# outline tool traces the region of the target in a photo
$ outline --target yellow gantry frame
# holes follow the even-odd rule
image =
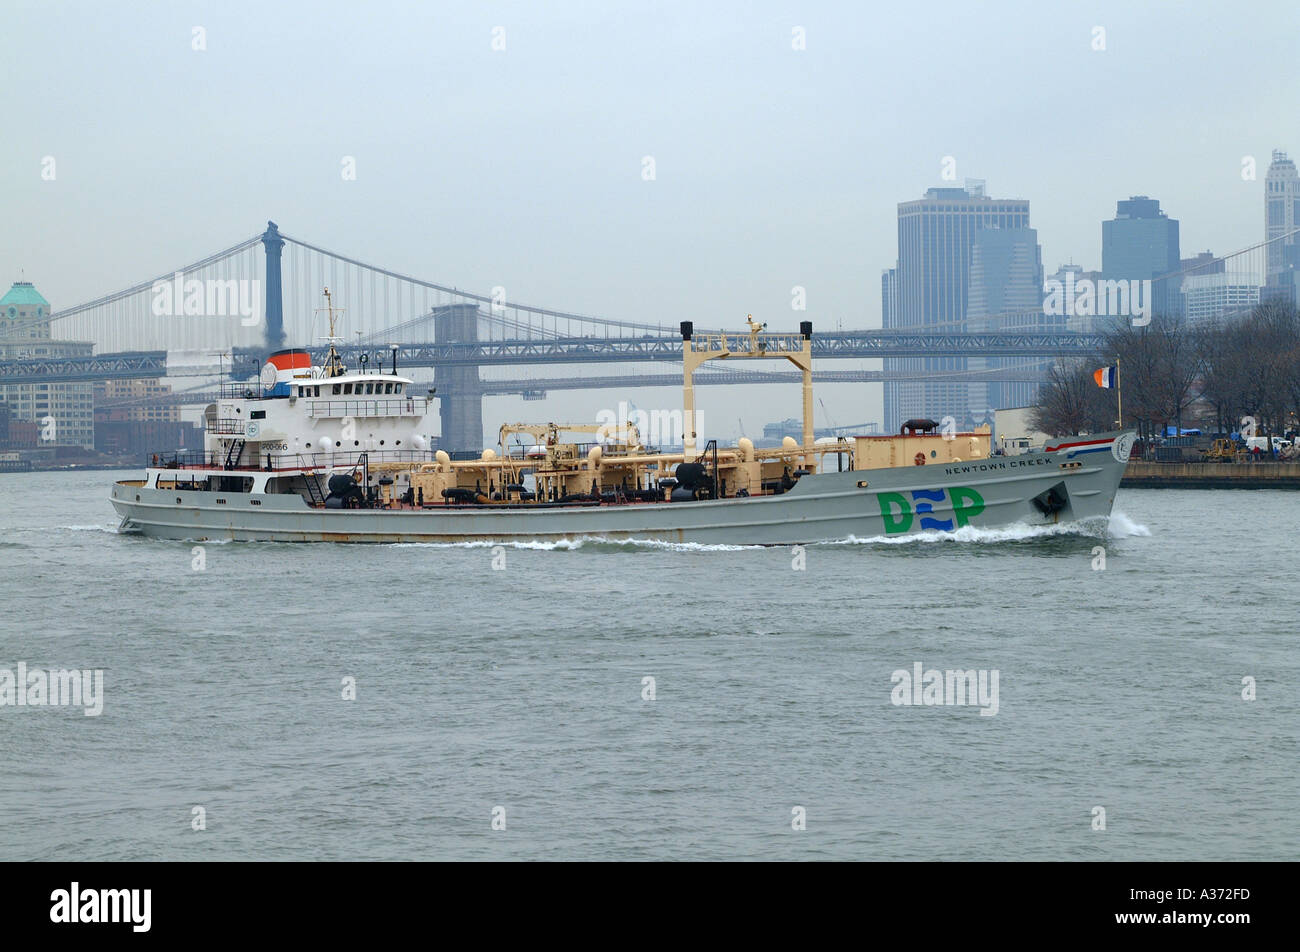
[[[684,457],[688,459],[696,453],[696,441],[693,373],[701,364],[714,359],[785,358],[802,370],[803,417],[802,422],[803,466],[811,466],[813,441],[812,351],[811,336],[800,333],[762,333],[763,325],[748,318],[749,333],[733,336],[739,348],[733,350],[727,334],[692,335],[691,339],[683,341],[684,382],[683,386],[684,432]]]

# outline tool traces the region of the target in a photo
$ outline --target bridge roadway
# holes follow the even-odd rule
[[[1089,355],[1104,345],[1102,335],[1071,333],[926,333],[894,330],[820,333],[813,336],[813,355],[819,359],[934,357],[1042,358]],[[681,362],[681,337],[646,337],[520,339],[399,345],[399,368],[456,367],[533,364],[576,364],[653,361]],[[141,351],[98,355],[90,358],[43,358],[0,361],[0,385],[33,382],[49,383],[162,377],[168,374],[165,351]],[[390,352],[382,347],[350,345],[339,349],[346,363],[354,367],[361,352],[387,359]],[[236,348],[234,356],[236,366],[251,364],[265,355],[263,350]],[[177,368],[172,376],[207,372]],[[914,371],[911,380],[928,376],[924,371]],[[308,348],[320,359],[320,348]]]

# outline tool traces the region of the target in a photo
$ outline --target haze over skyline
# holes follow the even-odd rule
[[[1183,253],[1235,251],[1263,238],[1263,179],[1272,148],[1300,152],[1293,119],[1300,78],[1290,69],[1300,12],[1279,2],[1227,17],[1218,5],[1089,3],[1068,9],[1004,2],[974,18],[966,5],[876,10],[845,4],[764,3],[719,9],[672,4],[616,9],[598,3],[532,4],[302,4],[46,5],[20,1],[5,10],[6,36],[34,55],[5,57],[0,102],[7,119],[0,169],[6,183],[0,257],[6,278],[32,280],[57,310],[153,277],[256,233],[272,218],[288,233],[401,272],[482,293],[503,285],[510,300],[626,320],[740,326],[748,312],[782,330],[806,318],[822,329],[880,326],[879,273],[896,261],[897,206],[933,187],[982,178],[991,197],[1029,199],[1048,274],[1067,261],[1100,268],[1101,225],[1123,197],[1148,194],[1181,223]],[[790,414],[771,389],[719,400],[717,414],[757,403],[768,420]],[[591,395],[557,394],[558,407],[588,407]],[[807,288],[807,312],[790,309],[793,286]],[[340,175],[345,156],[355,158],[356,180]],[[947,156],[955,160],[955,182],[940,179]],[[57,162],[52,182],[40,175],[47,155]],[[643,178],[645,156],[654,158],[654,180]],[[1255,178],[1242,178],[1245,158],[1255,160]],[[194,49],[194,27],[202,27],[205,49]]]

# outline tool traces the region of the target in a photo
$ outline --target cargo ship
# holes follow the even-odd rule
[[[271,353],[257,380],[221,383],[217,401],[205,408],[204,451],[153,455],[143,477],[116,482],[110,494],[123,531],[162,539],[303,542],[508,542],[574,540],[636,540],[709,544],[784,545],[1017,525],[1040,526],[1108,519],[1136,434],[1128,429],[1062,438],[1012,457],[994,451],[988,426],[962,433],[927,420],[909,420],[895,436],[862,435],[814,440],[812,424],[812,325],[803,321],[798,333],[770,333],[753,319],[741,333],[696,333],[691,322],[683,322],[682,451],[669,453],[644,444],[636,422],[504,424],[497,444],[464,460],[432,446],[424,425],[433,393],[398,372],[395,351],[390,368],[345,368],[334,345],[335,313],[326,290],[331,345],[321,367],[302,349]],[[734,446],[696,445],[693,374],[707,360],[785,358],[803,372],[803,438],[762,449],[743,437]]]

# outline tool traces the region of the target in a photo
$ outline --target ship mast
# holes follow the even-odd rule
[[[342,339],[336,336],[336,313],[341,313],[343,309],[332,306],[331,292],[326,286],[322,291],[326,302],[325,307],[315,309],[315,313],[327,312],[329,325],[329,335],[323,339],[329,341],[329,349],[324,368],[324,376],[330,378],[343,375],[345,371],[334,344]]]

